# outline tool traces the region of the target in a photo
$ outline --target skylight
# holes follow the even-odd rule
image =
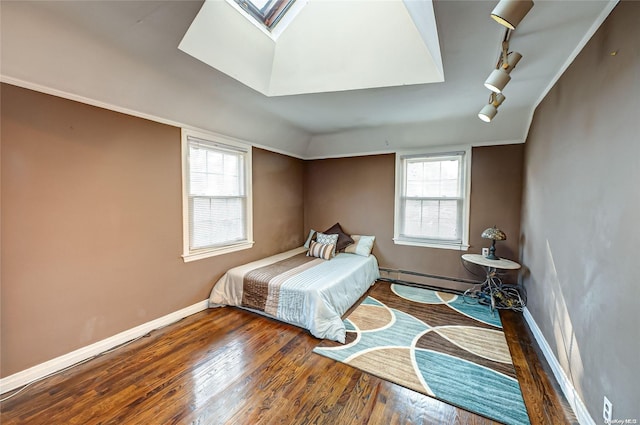
[[[206,0],[179,45],[179,49],[267,96],[282,96],[443,82],[444,77],[432,0],[398,0],[368,1],[364,9],[362,0]],[[260,11],[260,16],[275,18],[267,21],[273,26],[269,31],[262,18],[253,16],[240,5],[242,1]],[[281,13],[278,18],[267,9]]]
[[[239,6],[253,18],[270,31],[275,27],[290,7],[296,0],[234,0]]]

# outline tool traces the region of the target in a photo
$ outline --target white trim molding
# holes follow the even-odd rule
[[[152,331],[174,323],[193,314],[206,310],[208,306],[208,299],[192,305],[159,318],[148,322],[92,344],[24,370],[0,379],[0,394],[13,390],[66,368],[80,362],[94,357],[110,349],[144,335]]]
[[[196,131],[186,128],[181,129],[182,181],[183,229],[183,262],[189,262],[215,256],[252,248],[254,244],[253,237],[253,190],[252,167],[252,151],[251,144],[242,140],[217,134]],[[238,158],[241,164],[241,184],[243,189],[237,196],[245,199],[245,209],[243,214],[245,238],[240,240],[224,241],[222,245],[193,248],[191,238],[193,224],[191,218],[192,213],[190,199],[192,195],[190,191],[190,169],[189,154],[192,143],[204,147],[207,152],[228,152]],[[197,196],[206,196],[198,192]]]
[[[65,91],[5,75],[0,72],[0,82],[45,94],[46,94],[116,112],[179,128],[191,130],[230,139],[235,139],[234,137],[226,136],[215,131],[192,126],[185,123],[138,111],[128,108]],[[292,151],[272,147],[263,144],[251,142],[244,142],[254,147],[304,160],[309,159],[301,155]]]
[[[570,405],[576,415],[579,424],[584,425],[596,425],[593,419],[588,412],[587,409],[576,390],[562,368],[559,362],[534,319],[529,310],[525,307],[523,313],[524,318],[527,323],[552,370],[554,375]]]
[[[465,251],[469,249],[469,237],[471,181],[472,145],[454,145],[452,146],[428,147],[418,150],[400,150],[395,153],[395,178],[394,201],[394,233],[393,240],[395,245],[407,245],[432,248],[449,249]],[[413,238],[401,234],[404,221],[403,203],[402,199],[405,195],[405,186],[407,162],[413,160],[445,158],[454,159],[458,157],[463,168],[460,172],[459,180],[463,180],[460,190],[462,194],[462,210],[460,219],[458,224],[461,229],[460,241],[450,241],[439,239],[429,239],[417,237]],[[453,196],[451,200],[457,200]]]

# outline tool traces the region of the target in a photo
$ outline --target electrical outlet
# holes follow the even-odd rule
[[[612,422],[612,404],[610,400],[605,396],[604,395],[603,414],[603,418],[605,422],[605,424],[611,424]]]

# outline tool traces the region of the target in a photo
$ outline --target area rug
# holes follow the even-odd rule
[[[345,320],[347,339],[345,345],[324,341],[313,351],[379,377],[496,421],[511,425],[530,424],[498,313],[491,311],[489,307],[466,300],[462,296],[415,287],[378,282],[366,298]]]

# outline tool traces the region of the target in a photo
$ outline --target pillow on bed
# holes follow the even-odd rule
[[[310,242],[315,239],[314,238],[317,232],[315,230],[311,229],[304,245],[304,247],[308,249],[310,245]]]
[[[375,240],[375,236],[357,235],[353,235],[351,236],[354,241],[354,243],[345,248],[345,253],[351,253],[367,257],[370,255]]]
[[[328,260],[330,259],[335,248],[335,245],[331,244],[325,244],[319,243],[315,241],[310,241],[310,246],[307,252],[307,256],[320,258],[323,259]]]
[[[339,236],[336,234],[326,234],[318,232],[316,234],[316,242],[321,244],[328,245],[333,245],[332,254],[332,256],[335,256],[337,242]]]
[[[345,249],[350,244],[354,243],[354,240],[347,234],[343,231],[339,223],[336,223],[324,232],[326,234],[338,234],[338,240],[336,244],[336,250],[341,251]]]

